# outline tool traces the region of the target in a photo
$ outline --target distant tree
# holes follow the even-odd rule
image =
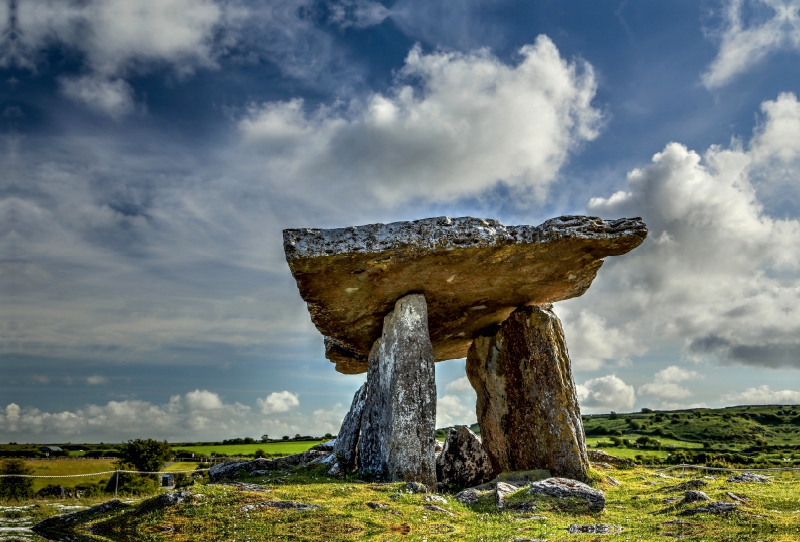
[[[13,477],[4,477],[0,479],[0,498],[7,499],[14,499],[18,501],[33,497],[34,493],[33,488],[33,481],[31,478]],[[7,475],[30,475],[34,472],[33,468],[28,466],[24,460],[13,458],[4,460],[0,465],[0,474]]]
[[[641,413],[646,414],[652,413],[653,411],[652,409],[648,408],[642,408],[641,411]]]
[[[282,440],[287,441],[288,441],[290,437],[286,435],[285,434],[282,438]]]
[[[133,470],[154,472],[160,470],[169,459],[174,455],[170,445],[167,441],[160,441],[152,439],[136,439],[127,441],[119,447],[118,464],[123,467]]]
[[[262,449],[257,449],[254,454],[256,458],[263,458],[266,456],[266,452]]]
[[[266,443],[269,441],[269,437],[268,434],[263,434],[261,437],[261,443]]]
[[[334,436],[330,433],[326,433],[324,436],[325,439],[332,439],[333,437]]]
[[[298,439],[302,438],[300,434],[298,434],[300,433],[296,434],[294,438],[297,439]]]
[[[253,444],[256,442],[254,438],[250,437],[245,437],[244,440],[244,444]]]
[[[613,411],[611,411],[609,415],[609,420],[615,420],[619,417],[617,413]]]

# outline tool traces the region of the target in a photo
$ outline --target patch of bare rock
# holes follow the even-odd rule
[[[606,504],[605,495],[603,491],[593,488],[579,481],[562,478],[550,478],[548,479],[531,483],[527,493],[531,495],[540,495],[564,499],[577,499],[585,501],[590,511],[600,511],[604,509]]]
[[[621,458],[611,455],[602,450],[594,449],[589,449],[587,452],[588,459],[592,464],[601,463],[609,464],[617,467],[630,468],[635,467],[638,465],[629,459]]]
[[[309,510],[314,510],[322,508],[319,505],[309,504],[291,501],[282,501],[265,501],[251,505],[247,505],[240,507],[240,511],[245,512],[250,512],[264,507],[268,507],[280,509]]]
[[[622,527],[608,524],[570,524],[566,530],[571,534],[610,534],[622,532],[623,528]]]
[[[737,474],[728,478],[726,481],[730,483],[771,483],[770,479],[764,476],[747,472]]]

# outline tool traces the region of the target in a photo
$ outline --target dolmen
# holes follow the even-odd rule
[[[580,296],[588,289],[606,257],[622,255],[641,245],[648,231],[640,218],[609,220],[584,216],[562,216],[536,226],[506,226],[493,219],[440,217],[413,221],[333,229],[288,229],[283,232],[285,256],[313,322],[324,337],[326,357],[344,374],[367,374],[366,382],[358,391],[333,448],[341,471],[361,470],[379,480],[417,482],[433,488],[437,480],[434,444],[436,411],[435,362],[466,357],[467,376],[477,394],[476,410],[484,449],[493,473],[544,468],[557,477],[585,480],[589,465],[576,392],[562,326],[552,309],[552,303]]]

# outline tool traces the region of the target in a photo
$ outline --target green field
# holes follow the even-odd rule
[[[176,452],[183,450],[189,451],[198,455],[207,456],[211,456],[212,453],[223,454],[234,457],[239,456],[249,456],[253,454],[258,450],[262,450],[268,454],[289,454],[300,453],[307,450],[313,446],[325,441],[323,440],[316,440],[312,441],[285,441],[264,443],[233,445],[183,445],[177,444],[172,446]]]
[[[116,469],[114,460],[84,459],[50,459],[48,460],[38,460],[26,461],[26,464],[34,469],[34,475],[62,475],[85,474],[109,471]],[[34,479],[33,487],[35,492],[48,485],[60,485],[66,489],[73,488],[78,485],[83,485],[108,481],[112,475],[105,474],[97,476],[56,479]]]

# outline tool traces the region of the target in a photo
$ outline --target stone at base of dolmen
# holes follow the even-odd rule
[[[346,473],[351,472],[356,466],[357,447],[360,431],[364,407],[366,403],[367,389],[367,383],[364,383],[356,392],[353,399],[350,410],[345,417],[342,424],[333,447],[333,452],[336,457],[338,468],[341,472]]]
[[[491,479],[493,471],[492,465],[487,454],[483,449],[480,439],[468,427],[462,426],[458,428],[451,428],[447,436],[443,450],[436,459],[437,478],[439,483],[461,487],[471,487],[484,483]]]
[[[419,482],[428,487],[435,487],[436,479],[434,450],[436,406],[436,394],[433,350],[428,331],[427,307],[424,295],[410,294],[398,300],[393,311],[385,317],[382,335],[370,352],[367,385],[368,392],[363,414],[358,449],[359,470],[374,475],[377,480]]]
[[[496,472],[547,469],[555,476],[585,481],[589,466],[580,412],[567,349],[560,321],[548,305],[518,308],[500,327],[487,331],[475,338],[467,359],[467,375],[477,394],[477,413],[484,447]]]

